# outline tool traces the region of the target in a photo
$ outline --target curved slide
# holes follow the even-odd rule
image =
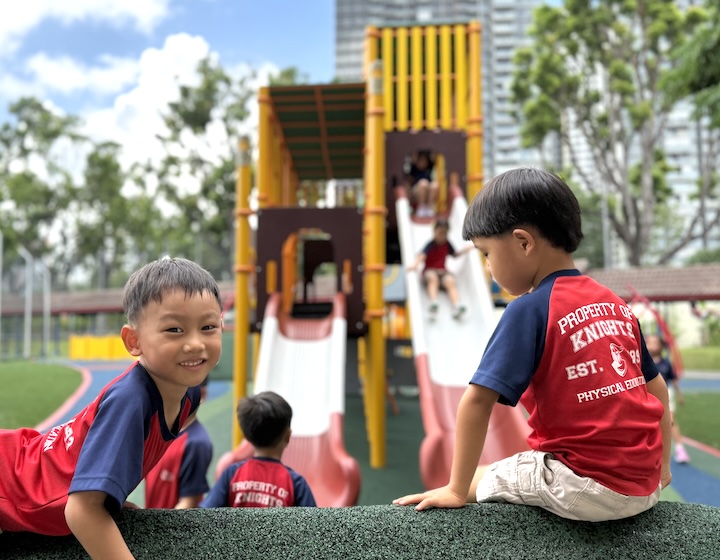
[[[406,272],[407,299],[410,310],[413,347],[425,436],[420,448],[420,474],[426,489],[435,488],[447,484],[449,480],[455,437],[456,412],[460,399],[477,367],[496,322],[493,305],[482,264],[476,253],[471,252],[456,258],[448,257],[446,267],[455,275],[461,302],[468,308],[461,321],[451,318],[451,305],[445,293],[441,293],[438,299],[439,309],[435,320],[431,321],[428,316],[429,301],[420,277],[421,272],[407,270],[428,241],[433,238],[432,219],[413,219],[406,194],[401,194],[395,202],[403,264]],[[526,439],[530,431],[522,411],[519,407],[496,406],[493,411],[480,464],[487,464],[529,448]],[[457,188],[452,194],[452,206],[448,217],[449,225],[448,239],[457,251],[468,243],[462,239],[462,226],[468,203]]]
[[[312,490],[319,507],[342,507],[356,505],[360,490],[360,473],[358,462],[345,451],[343,432],[345,388],[346,322],[345,299],[342,294],[335,294],[331,316],[319,319],[296,319],[281,311],[281,294],[275,293],[268,301],[265,311],[254,389],[256,393],[271,390],[283,396],[293,408],[292,437],[283,455],[283,462],[304,476]],[[250,457],[254,449],[245,439],[239,447],[223,456],[217,465],[216,478],[231,463]]]

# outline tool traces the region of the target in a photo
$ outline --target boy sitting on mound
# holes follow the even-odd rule
[[[74,535],[92,558],[133,558],[113,518],[124,504],[127,497],[155,465],[180,432],[188,417],[198,406],[200,398],[199,386],[219,360],[221,348],[221,303],[218,285],[209,273],[190,260],[165,258],[146,265],[132,275],[126,285],[123,303],[128,322],[120,332],[126,348],[138,361],[104,388],[93,402],[66,423],[43,434],[31,429],[0,432],[0,531],[26,531],[48,535]]]
[[[223,507],[287,507],[296,506],[315,507],[316,503],[310,488],[303,477],[281,462],[283,453],[289,442],[291,435],[292,410],[288,402],[281,396],[271,391],[266,391],[244,399],[239,403],[237,411],[240,426],[245,437],[256,448],[253,457],[230,465],[221,475],[200,506],[204,508]]]
[[[622,299],[575,269],[572,257],[582,238],[580,208],[570,188],[556,175],[537,169],[513,169],[494,178],[475,196],[465,217],[463,235],[485,255],[494,279],[512,295],[523,295],[508,305],[460,402],[457,414],[455,450],[449,484],[445,487],[396,499],[396,505],[416,504],[418,510],[434,507],[461,507],[467,502],[507,502],[540,507],[571,520],[600,521],[629,517],[651,508],[659,500],[660,490],[670,483],[670,419],[667,388],[646,348],[638,322]],[[478,467],[491,413],[496,403],[514,406],[520,401],[529,412],[529,450],[484,467]]]

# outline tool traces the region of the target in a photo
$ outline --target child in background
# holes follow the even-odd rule
[[[426,151],[420,151],[414,154],[408,165],[406,164],[406,173],[409,177],[411,182],[410,195],[411,200],[415,209],[415,215],[419,218],[432,218],[435,214],[436,204],[439,192],[439,187],[438,182],[434,180],[432,175],[434,163],[431,154]]]
[[[223,507],[288,507],[295,506],[316,507],[312,492],[304,478],[281,462],[283,453],[290,440],[291,430],[292,409],[283,397],[271,391],[266,391],[244,399],[239,403],[237,413],[240,426],[245,437],[256,448],[253,457],[233,464],[224,471],[201,504],[202,508]]]
[[[221,303],[218,285],[209,273],[190,260],[165,258],[146,265],[132,275],[126,284],[123,303],[128,323],[122,327],[121,336],[126,348],[138,361],[104,388],[95,400],[68,422],[43,434],[30,429],[0,432],[0,531],[26,531],[49,535],[74,535],[92,558],[133,558],[113,518],[124,504],[127,497],[159,460],[199,405],[201,391],[197,387],[217,364],[221,349]]]
[[[473,249],[472,244],[456,252],[453,246],[448,240],[449,222],[444,218],[440,218],[435,222],[433,239],[427,243],[408,270],[416,270],[419,265],[423,263],[422,279],[427,291],[430,302],[429,311],[430,319],[434,320],[437,316],[438,306],[437,299],[441,286],[447,293],[453,309],[452,313],[453,319],[460,319],[467,309],[460,302],[455,277],[444,267],[447,256],[458,257]]]
[[[197,418],[197,413],[193,413],[188,419],[182,432],[173,442],[162,458],[147,476],[145,482],[145,508],[184,509],[197,508],[208,489],[207,472],[212,459],[213,449],[212,442],[205,428]],[[208,377],[200,384],[201,394],[201,404],[206,400]]]
[[[684,401],[680,388],[677,376],[669,360],[663,356],[663,350],[665,346],[663,341],[658,335],[651,335],[646,338],[646,344],[649,352],[652,357],[659,372],[662,376],[668,386],[669,398],[669,407],[672,417],[672,439],[674,443],[674,454],[676,462],[681,463],[688,463],[690,458],[682,442],[682,435],[678,424],[675,417],[676,401],[682,405]]]
[[[398,505],[416,504],[418,510],[434,507],[461,507],[467,502],[505,502],[535,506],[569,519],[597,521],[626,518],[651,508],[659,499],[661,489],[670,483],[670,418],[667,388],[646,348],[637,319],[618,295],[576,270],[572,256],[582,238],[580,207],[573,193],[561,178],[542,170],[523,168],[508,171],[492,179],[474,198],[465,217],[463,233],[485,256],[493,276],[511,295],[520,296],[507,306],[458,406],[455,445],[450,480],[446,487],[393,500]],[[498,404],[514,406],[520,401],[529,413],[529,450],[489,465],[478,467],[493,407]]]

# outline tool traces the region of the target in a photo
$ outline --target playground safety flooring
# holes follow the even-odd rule
[[[417,398],[397,396],[399,412],[396,416],[388,409],[386,425],[387,439],[386,468],[374,469],[369,466],[369,448],[366,436],[362,399],[359,395],[347,394],[346,399],[345,428],[345,444],[348,452],[358,460],[362,475],[362,487],[358,505],[388,504],[395,497],[422,490],[418,469],[418,450],[423,437],[421,411]],[[696,503],[720,507],[720,450],[687,445],[691,460],[689,464],[673,464],[673,481],[671,486],[663,491],[662,500]],[[214,480],[216,460],[231,447],[231,432],[234,419],[230,381],[210,381],[208,388],[208,399],[201,407],[198,415],[210,434],[214,445],[214,457],[208,475],[210,481]],[[93,378],[86,391],[68,410],[58,423],[67,421],[78,411],[91,402],[104,386],[128,367],[128,362],[73,362],[73,366],[86,368]],[[720,391],[720,374],[687,372],[680,385],[684,393],[699,391]],[[128,498],[139,505],[144,504],[142,485]]]

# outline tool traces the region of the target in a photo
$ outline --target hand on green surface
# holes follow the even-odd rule
[[[408,505],[417,504],[415,508],[418,511],[431,508],[458,508],[463,507],[466,503],[466,497],[459,495],[451,490],[448,485],[447,486],[422,493],[409,495],[394,500],[393,504],[405,506]]]

